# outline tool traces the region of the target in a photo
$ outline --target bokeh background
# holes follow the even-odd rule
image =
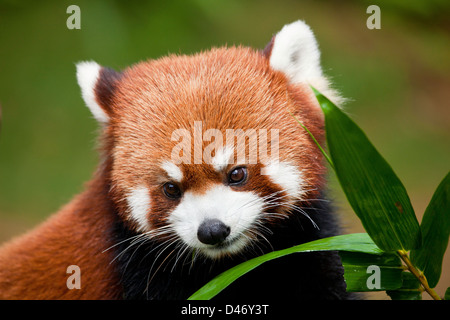
[[[215,46],[241,44],[263,49],[270,37],[285,24],[302,18],[313,28],[320,45],[324,70],[332,79],[334,84],[349,101],[344,108],[362,128],[399,176],[409,193],[419,221],[435,189],[450,167],[450,2],[446,0],[376,1],[204,0],[188,1],[62,1],[0,0],[0,102],[2,109],[2,122],[0,136],[0,244],[28,230],[45,219],[82,190],[84,183],[89,180],[98,160],[95,148],[97,125],[82,101],[75,77],[75,63],[82,60],[94,60],[103,65],[119,69],[148,58],[156,58],[171,53],[192,53]],[[331,192],[337,203],[346,232],[363,232],[362,226],[347,204],[335,180],[331,175]],[[381,7],[381,30],[369,30],[366,26],[367,8],[372,3]],[[81,10],[81,30],[69,30],[66,26],[67,6],[77,4]],[[441,281],[436,290],[442,295],[450,283],[450,255],[447,249]],[[387,299],[384,294],[373,297]]]

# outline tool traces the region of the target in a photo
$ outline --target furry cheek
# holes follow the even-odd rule
[[[304,181],[302,173],[297,167],[287,162],[271,162],[262,169],[262,173],[268,176],[272,182],[281,187],[288,196],[290,200],[301,200],[302,197],[307,191],[304,186]]]
[[[144,185],[140,185],[132,190],[127,197],[127,203],[129,208],[130,214],[131,219],[136,223],[138,232],[145,232],[149,230],[151,226],[148,220],[148,215],[150,211],[151,207],[151,203],[150,192],[148,188]]]

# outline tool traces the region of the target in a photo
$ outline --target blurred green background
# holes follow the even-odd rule
[[[314,1],[264,0],[128,1],[0,1],[0,102],[2,109],[2,125],[0,135],[0,243],[26,231],[45,219],[82,190],[84,183],[89,180],[97,162],[95,143],[97,126],[81,98],[75,77],[75,63],[82,60],[94,60],[103,65],[120,69],[144,59],[155,58],[171,53],[192,53],[215,46],[239,44],[262,48],[283,25],[301,18],[313,28],[320,45],[324,70],[344,96],[350,99],[345,108],[395,170],[407,188],[419,220],[433,192],[450,167],[450,2],[446,0],[424,1]],[[335,180],[331,176],[332,194],[339,206],[346,232],[362,232],[362,227],[347,205]],[[372,3],[381,7],[381,30],[369,30],[366,26],[367,8]],[[81,30],[69,30],[66,26],[67,6],[77,4],[81,10]],[[441,295],[450,284],[450,258],[448,249],[443,269],[444,276],[437,290]]]

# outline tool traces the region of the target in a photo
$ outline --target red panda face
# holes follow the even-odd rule
[[[331,93],[320,69],[317,45],[309,27],[300,21],[284,27],[264,52],[238,47],[215,49],[192,56],[171,56],[157,60],[140,63],[125,70],[120,74],[91,62],[78,64],[78,78],[84,98],[96,119],[102,123],[106,154],[111,160],[111,195],[123,220],[145,237],[163,242],[177,243],[183,252],[195,251],[213,259],[238,253],[246,248],[265,240],[271,226],[294,214],[303,214],[299,205],[317,197],[324,171],[321,154],[306,133],[294,119],[293,115],[303,122],[320,142],[323,138],[323,119],[308,82],[327,94]]]

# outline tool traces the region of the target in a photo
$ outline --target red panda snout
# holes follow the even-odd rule
[[[217,219],[206,219],[199,227],[197,233],[197,237],[201,243],[212,245],[216,245],[224,242],[230,233],[231,229],[221,221]]]
[[[215,184],[203,194],[196,193],[189,191],[185,192],[179,204],[169,215],[168,221],[183,244],[188,247],[196,250],[203,255],[214,259],[224,255],[232,255],[244,249],[255,237],[257,232],[255,226],[263,211],[264,201],[260,196],[251,191],[236,191],[225,185]]]

